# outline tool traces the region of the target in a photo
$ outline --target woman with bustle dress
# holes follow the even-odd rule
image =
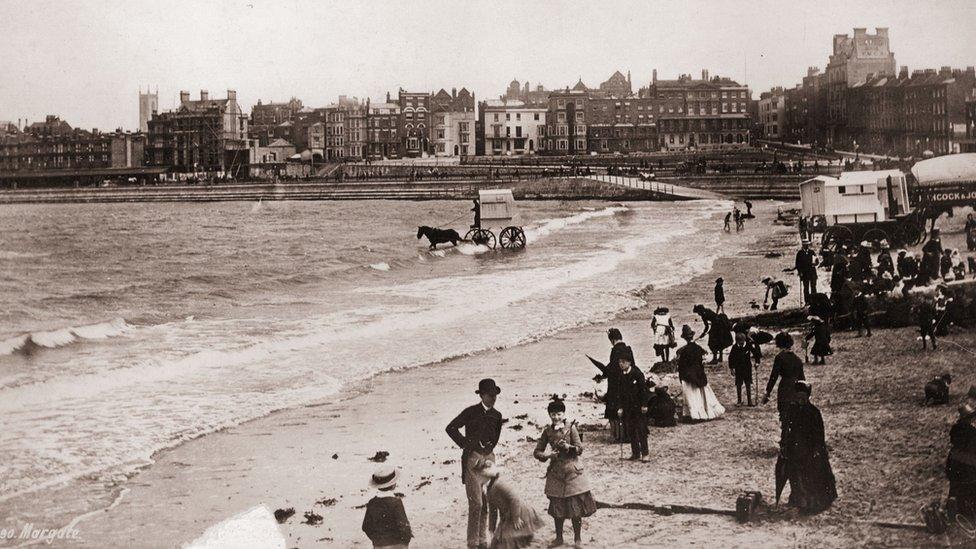
[[[720,404],[708,383],[704,367],[704,359],[706,352],[694,340],[694,331],[687,325],[683,325],[681,335],[687,344],[677,352],[678,373],[684,399],[684,408],[683,415],[695,421],[701,421],[715,419],[724,414],[725,408]]]
[[[589,483],[579,459],[583,449],[578,427],[575,422],[567,422],[564,416],[565,406],[561,400],[553,400],[547,407],[552,423],[543,430],[533,454],[537,460],[549,463],[546,475],[545,493],[549,500],[548,512],[555,520],[556,538],[551,546],[557,546],[563,543],[563,526],[566,519],[570,520],[573,527],[575,544],[581,544],[582,518],[593,515],[596,511],[596,502],[591,494]]]

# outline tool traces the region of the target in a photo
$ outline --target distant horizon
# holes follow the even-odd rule
[[[767,0],[744,6],[729,1],[660,2],[649,5],[635,0],[597,5],[575,2],[522,4],[509,0],[469,6],[440,1],[379,3],[221,0],[201,5],[181,0],[163,5],[135,0],[107,9],[97,2],[0,2],[6,18],[0,24],[0,69],[0,119],[25,125],[55,114],[76,128],[138,129],[138,94],[147,88],[158,92],[160,112],[177,108],[181,89],[198,99],[201,88],[217,99],[233,89],[245,114],[257,103],[281,103],[295,97],[311,109],[337,102],[339,95],[376,100],[403,90],[430,92],[466,87],[479,101],[501,97],[512,79],[551,90],[573,85],[579,78],[592,89],[616,72],[631,73],[634,92],[650,83],[654,68],[663,81],[686,73],[698,79],[702,70],[748,85],[754,98],[774,87],[790,88],[799,83],[810,65],[825,70],[834,34],[852,34],[855,27],[888,28],[897,66],[914,70],[949,66],[957,70],[976,65],[976,40],[963,22],[976,19],[976,4],[957,0],[927,4],[904,1],[808,2],[790,6]],[[57,29],[56,40],[37,30]]]

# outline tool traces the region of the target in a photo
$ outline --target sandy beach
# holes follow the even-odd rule
[[[403,468],[399,487],[415,536],[412,547],[463,547],[466,506],[456,450],[443,428],[464,407],[476,402],[475,388],[480,377],[493,377],[503,389],[496,406],[508,420],[496,452],[524,499],[543,512],[547,504],[543,491],[545,467],[531,457],[534,441],[547,421],[545,407],[551,393],[566,395],[569,416],[585,426],[583,459],[598,501],[612,503],[686,504],[733,510],[736,496],[744,490],[758,490],[771,500],[779,429],[774,405],[736,408],[733,383],[725,365],[708,369],[710,383],[729,412],[718,421],[651,431],[649,464],[620,460],[620,447],[609,442],[600,405],[587,395],[594,390],[594,370],[583,354],[604,360],[610,349],[604,333],[610,324],[620,328],[644,370],[652,363],[648,307],[623,313],[611,323],[578,327],[528,344],[373,377],[339,400],[280,412],[188,442],[155,455],[155,463],[127,481],[124,495],[112,509],[92,515],[77,525],[86,546],[175,547],[195,539],[210,526],[261,504],[271,510],[293,507],[297,514],[279,527],[289,547],[369,547],[360,529],[364,504],[371,495],[366,483],[376,464],[367,459],[379,451],[390,452],[388,462]],[[879,545],[890,546],[963,543],[969,538],[934,538],[917,530],[880,528],[862,521],[918,522],[917,507],[943,495],[946,487],[942,470],[947,448],[946,433],[956,407],[920,408],[921,387],[928,378],[947,371],[957,378],[954,395],[976,381],[968,354],[944,344],[937,355],[918,352],[913,329],[878,331],[871,340],[842,333],[834,335],[835,354],[825,366],[806,366],[814,387],[813,401],[822,408],[840,496],[832,509],[812,518],[784,510],[764,512],[759,523],[739,524],[728,516],[675,514],[667,517],[645,511],[602,509],[585,521],[583,540],[590,547],[722,545],[732,547],[766,547]],[[796,239],[792,229],[772,223],[776,205],[760,205],[758,218],[749,223],[742,238],[759,236],[749,251],[718,260],[712,269],[725,278],[730,315],[750,313],[749,301],[763,299],[757,280],[762,273],[783,274],[793,287],[783,306],[798,305],[798,284],[780,270],[791,265]],[[648,292],[649,304],[671,306],[675,322],[702,328],[690,310],[696,302],[712,305],[713,272],[664,290]],[[538,532],[535,546],[543,546],[554,536],[551,525]],[[302,515],[310,510],[324,517],[322,525],[303,524]],[[973,334],[950,336],[965,347],[976,347]],[[759,376],[764,383],[774,349],[768,348]],[[669,379],[673,395],[677,390],[677,380]]]

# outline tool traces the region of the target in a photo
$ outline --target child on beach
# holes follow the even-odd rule
[[[394,495],[393,491],[396,487],[399,476],[399,470],[391,467],[384,467],[375,472],[369,482],[370,487],[375,489],[379,492],[367,504],[362,529],[370,540],[375,548],[400,549],[407,549],[412,536],[410,525],[405,512],[402,500]]]
[[[721,277],[716,280],[715,284],[714,293],[714,297],[716,305],[716,313],[725,313],[724,307],[725,297],[724,288],[723,284],[725,283]]]
[[[806,335],[806,340],[813,339],[813,344],[810,350],[810,354],[814,357],[813,364],[825,364],[825,357],[832,354],[832,350],[830,347],[830,337],[825,322],[817,316],[809,316],[807,319],[813,323],[812,330]]]
[[[517,549],[527,547],[532,543],[535,532],[544,526],[544,522],[533,508],[523,503],[511,486],[502,476],[502,470],[490,460],[482,460],[473,465],[472,472],[485,487],[488,505],[498,512],[498,523],[492,534],[490,549]]]
[[[654,312],[651,323],[652,331],[652,344],[656,355],[660,357],[661,361],[666,363],[670,361],[670,356],[671,348],[676,346],[674,331],[674,325],[667,307],[658,307]]]
[[[568,422],[565,418],[565,405],[561,400],[555,399],[548,405],[547,410],[552,423],[544,429],[535,449],[534,456],[541,462],[549,461],[546,477],[545,493],[550,502],[548,512],[554,518],[556,537],[550,546],[562,545],[564,520],[570,519],[574,533],[574,542],[578,548],[581,543],[582,518],[590,516],[596,512],[596,503],[590,492],[589,483],[579,462],[579,457],[582,452],[581,438],[575,422]]]

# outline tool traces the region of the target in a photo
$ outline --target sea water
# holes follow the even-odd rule
[[[0,525],[86,512],[100,503],[99,493],[116,491],[134,468],[147,464],[155,451],[277,410],[332,398],[351,383],[382,371],[420,366],[489,349],[518,345],[566,329],[608,319],[620,311],[642,306],[641,289],[674,285],[708,270],[716,257],[734,253],[737,241],[720,236],[713,217],[729,207],[720,201],[615,204],[570,202],[519,202],[520,221],[527,235],[527,248],[520,252],[492,251],[469,242],[432,251],[416,237],[418,225],[450,225],[465,233],[469,201],[411,202],[361,201],[357,202],[264,202],[259,209],[247,203],[4,206],[0,217]]]

